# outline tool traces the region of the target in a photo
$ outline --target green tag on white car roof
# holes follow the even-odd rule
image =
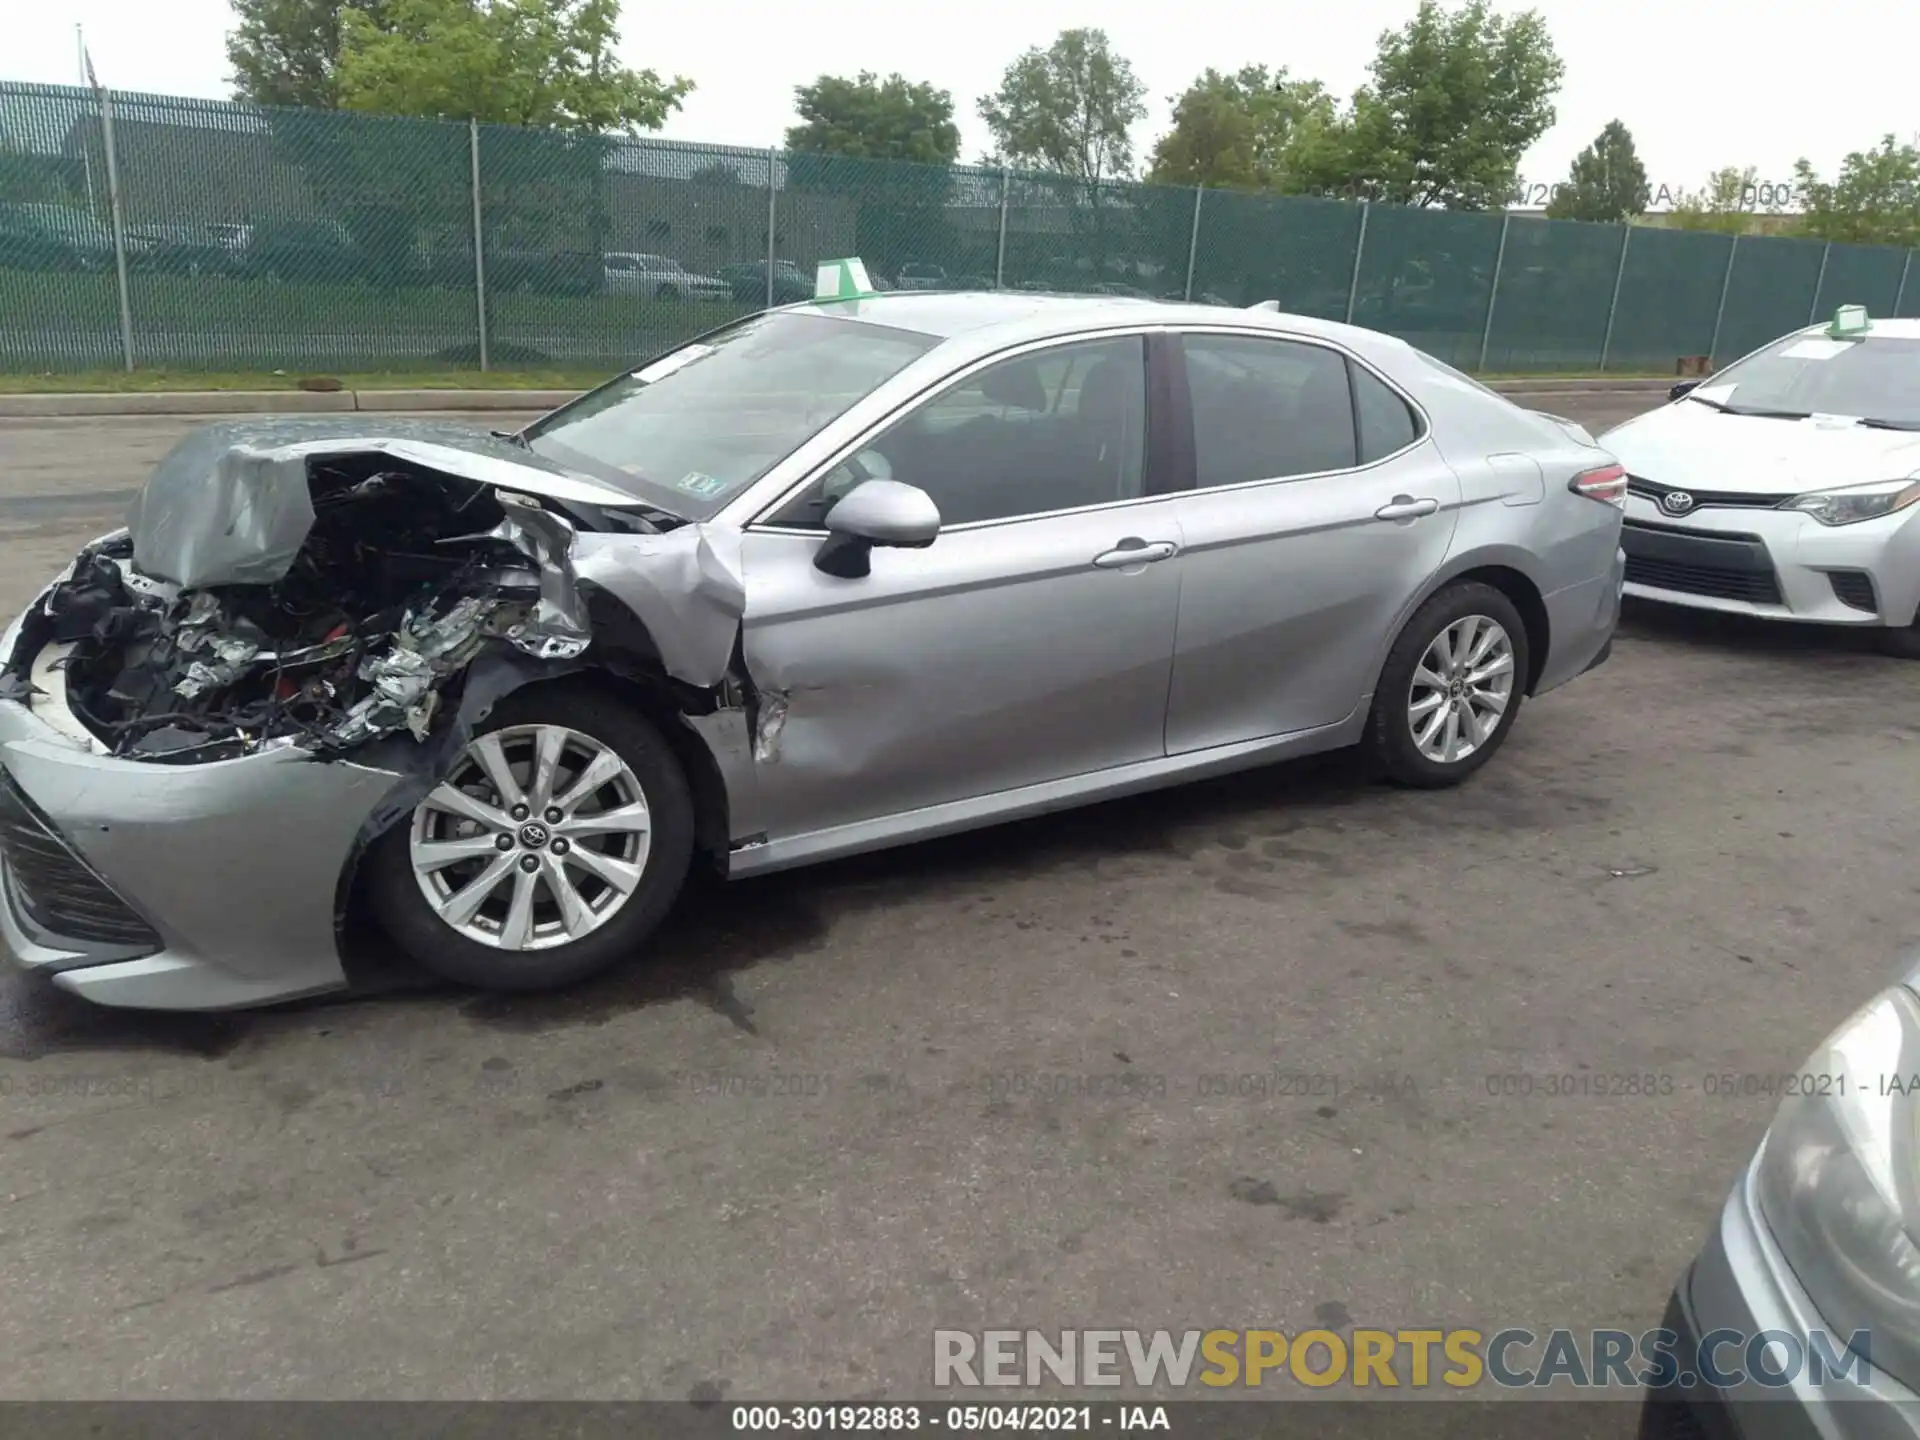
[[[1857,304],[1838,307],[1826,334],[1835,339],[1860,338],[1870,331],[1870,319],[1866,308]]]
[[[858,256],[822,262],[817,266],[815,300],[819,302],[865,298],[875,294],[863,261]]]

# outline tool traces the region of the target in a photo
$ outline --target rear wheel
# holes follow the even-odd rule
[[[1529,661],[1527,632],[1516,607],[1502,592],[1481,582],[1463,582],[1446,588],[1422,604],[1390,650],[1375,696],[1363,744],[1391,780],[1407,785],[1434,789],[1457,784],[1485,764],[1502,744],[1521,707]]]
[[[672,284],[663,283],[658,286],[656,292],[656,299],[663,301],[677,301],[680,297],[680,291]]]
[[[518,692],[499,705],[448,775],[369,855],[371,901],[390,935],[417,963],[451,981],[490,990],[539,991],[577,982],[635,953],[662,920],[682,887],[693,849],[693,812],[688,787],[668,745],[645,718],[601,693],[582,688],[541,686]]]

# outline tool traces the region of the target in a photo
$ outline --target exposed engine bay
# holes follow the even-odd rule
[[[122,531],[89,546],[25,619],[11,654],[0,657],[0,697],[23,699],[65,720],[68,733],[102,754],[163,763],[192,763],[240,756],[272,744],[298,744],[324,760],[388,734],[427,740],[469,665],[489,645],[510,646],[539,660],[570,660],[587,650],[593,635],[569,557],[582,514],[599,528],[658,533],[646,516],[562,506],[411,460],[398,442],[382,448],[316,444],[270,450],[229,445],[194,485],[186,467],[176,495],[157,474]]]

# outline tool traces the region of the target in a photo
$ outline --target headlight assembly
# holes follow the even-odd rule
[[[1806,493],[1788,500],[1783,508],[1802,511],[1827,526],[1840,526],[1878,518],[1907,508],[1920,501],[1920,482],[1910,479]]]
[[[1840,1027],[1812,1056],[1774,1118],[1759,1166],[1757,1191],[1762,1213],[1779,1246],[1830,1332],[1869,1331],[1874,1365],[1909,1379],[1920,1376],[1920,1248],[1914,1237],[1920,1221],[1920,1003],[1907,989],[1887,990]]]

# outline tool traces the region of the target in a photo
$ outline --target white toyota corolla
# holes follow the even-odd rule
[[[1786,335],[1702,382],[1675,385],[1673,402],[1614,428],[1599,439],[1630,475],[1625,524],[1626,594],[1655,601],[1773,618],[1880,628],[1892,653],[1920,658],[1920,319],[1872,320],[1859,307],[1843,307],[1832,322]]]

